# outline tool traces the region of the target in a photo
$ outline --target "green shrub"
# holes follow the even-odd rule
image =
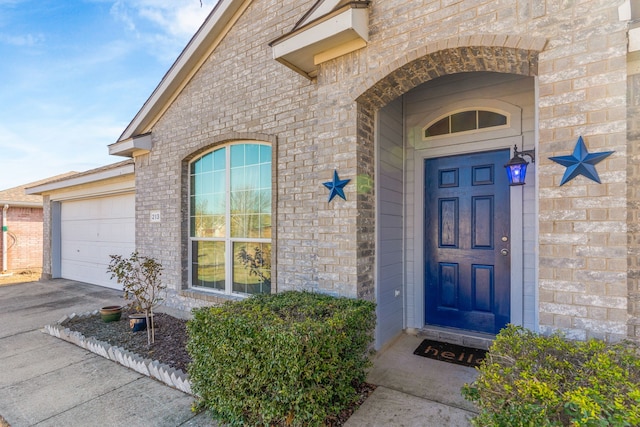
[[[303,292],[286,292],[272,295],[257,295],[240,302],[194,310],[194,318],[188,324],[189,339],[187,348],[193,360],[188,370],[193,390],[198,396],[200,405],[211,411],[214,417],[231,425],[285,425],[304,426],[321,425],[328,415],[335,414],[352,403],[357,397],[356,387],[365,380],[366,369],[370,366],[369,355],[375,321],[375,305],[370,302]]]
[[[543,336],[516,326],[507,326],[496,338],[485,360],[479,368],[479,377],[471,384],[464,385],[463,392],[464,397],[480,406],[480,413],[472,422],[477,426],[640,426],[640,355],[638,346],[629,342],[610,344],[594,339],[585,342],[567,340],[558,334]]]

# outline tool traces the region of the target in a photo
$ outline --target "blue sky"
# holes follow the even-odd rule
[[[192,0],[0,0],[0,190],[13,187],[71,171],[83,171],[124,160],[120,157],[109,156],[107,145],[116,141],[212,9],[216,0]]]

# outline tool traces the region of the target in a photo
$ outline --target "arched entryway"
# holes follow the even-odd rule
[[[464,322],[448,320],[446,315],[435,320],[429,311],[447,308],[459,311],[461,302],[473,312],[496,309],[495,305],[506,300],[509,308],[500,307],[501,319],[494,324],[535,322],[535,265],[523,265],[524,241],[535,240],[535,227],[523,228],[523,217],[535,214],[535,185],[532,179],[525,189],[508,190],[504,183],[502,166],[510,156],[513,143],[533,149],[536,139],[535,77],[538,51],[498,46],[461,46],[433,52],[402,65],[382,78],[358,97],[358,148],[362,172],[371,167],[375,172],[375,193],[368,196],[360,195],[359,202],[374,209],[360,211],[359,222],[377,224],[373,233],[363,226],[358,247],[373,246],[376,250],[361,254],[360,265],[376,265],[370,276],[370,284],[364,279],[359,285],[374,288],[378,307],[377,347],[381,347],[403,329],[430,326],[450,331],[495,333],[494,327],[475,328],[473,320]],[[495,264],[469,261],[467,267],[477,275],[460,277],[467,291],[458,293],[458,288],[442,286],[429,290],[429,272],[441,271],[460,262],[436,258],[434,248],[443,247],[442,242],[429,246],[430,235],[438,236],[424,227],[429,215],[428,203],[442,204],[442,200],[425,197],[426,186],[437,174],[429,177],[429,168],[452,170],[462,166],[478,173],[477,179],[497,180],[494,185],[502,195],[490,200],[482,190],[465,204],[476,219],[507,212],[507,219],[496,218],[490,225],[510,223],[508,230],[493,230],[491,235],[475,236],[486,240],[481,247],[490,240],[491,251],[499,251],[508,245],[508,269],[500,274],[510,282],[499,291],[508,294],[495,299]],[[424,134],[429,125],[450,116],[478,117],[478,113],[502,111],[509,117],[509,126],[503,123],[488,130],[476,127],[431,139]],[[467,223],[467,231],[483,224]],[[431,304],[436,295],[441,304]],[[476,296],[480,298],[471,302],[464,300]],[[441,228],[442,217],[434,221]],[[478,165],[468,159],[478,157]],[[507,239],[507,245],[497,243]]]

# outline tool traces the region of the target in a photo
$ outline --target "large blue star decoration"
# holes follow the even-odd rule
[[[611,151],[596,153],[589,153],[581,135],[576,143],[572,155],[565,156],[549,157],[549,159],[566,167],[565,172],[561,181],[560,186],[571,180],[579,175],[582,175],[598,183],[601,183],[595,165],[613,153],[615,151]]]
[[[350,181],[350,179],[340,180],[338,175],[337,170],[334,170],[333,180],[322,184],[329,190],[328,202],[331,202],[335,196],[339,196],[346,201],[346,199],[344,192],[344,188]]]

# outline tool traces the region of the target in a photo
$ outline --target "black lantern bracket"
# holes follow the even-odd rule
[[[522,158],[523,156],[527,156],[531,159],[531,163],[535,163],[535,149],[528,150],[518,151],[517,145],[514,145],[514,157],[517,156]]]

